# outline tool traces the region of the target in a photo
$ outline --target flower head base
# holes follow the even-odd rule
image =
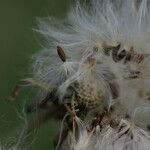
[[[100,90],[98,86],[96,86],[96,84],[92,82],[88,82],[82,81],[80,82],[79,83],[75,88],[76,94],[77,105],[78,103],[78,105],[82,105],[84,106],[88,109],[93,109],[101,105],[104,100],[105,100],[103,92]]]

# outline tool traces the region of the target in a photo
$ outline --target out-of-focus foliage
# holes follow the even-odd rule
[[[40,48],[37,34],[31,29],[36,28],[37,23],[36,21],[36,17],[40,17],[53,16],[63,18],[70,4],[70,0],[12,0],[1,0],[0,3],[0,139],[7,140],[9,136],[13,134],[14,130],[20,125],[21,121],[18,116],[17,112],[21,112],[25,101],[29,101],[35,98],[32,97],[33,94],[28,90],[22,91],[22,94],[20,95],[15,103],[10,103],[4,100],[10,93],[16,81],[25,77],[30,76],[30,58],[33,53],[37,52]],[[54,133],[54,129],[56,129],[55,123],[50,122],[40,130],[36,141],[29,149],[35,150],[48,149],[52,149],[51,144],[51,138]]]

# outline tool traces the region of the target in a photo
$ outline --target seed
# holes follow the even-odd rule
[[[66,56],[64,50],[59,46],[57,46],[57,52],[59,56],[60,59],[64,62],[66,62]]]

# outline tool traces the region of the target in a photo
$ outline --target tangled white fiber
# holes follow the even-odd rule
[[[56,149],[85,150],[150,150],[150,66],[150,8],[149,1],[145,0],[135,1],[137,0],[91,0],[86,2],[81,1],[77,1],[70,11],[66,20],[58,21],[53,18],[42,19],[38,19],[38,32],[43,35],[46,44],[41,51],[33,57],[35,62],[34,65],[33,78],[27,79],[23,81],[40,86],[44,94],[50,94],[49,99],[52,105],[47,105],[47,101],[38,106],[44,113],[40,117],[39,126],[44,122],[50,118],[61,118],[63,122]],[[33,130],[33,126],[27,123],[27,129],[26,134]],[[64,130],[68,130],[66,136],[64,136]],[[32,108],[29,112],[37,110]]]
[[[95,109],[98,115],[90,118],[86,117],[81,121],[85,122],[80,125],[79,121],[81,118],[77,115],[78,121],[76,121],[77,126],[77,133],[76,138],[71,138],[68,150],[69,149],[80,150],[150,150],[150,144],[150,73],[150,7],[147,0],[142,0],[139,2],[132,0],[117,0],[113,1],[109,0],[92,0],[85,3],[77,1],[68,14],[68,18],[64,21],[57,21],[53,18],[42,19],[38,19],[39,23],[39,28],[37,31],[41,33],[45,38],[46,44],[45,49],[35,56],[34,75],[34,79],[44,84],[57,88],[60,103],[67,103],[71,100],[67,98],[70,93],[69,92],[70,86],[73,86],[77,96],[78,103],[84,104],[90,109],[89,113]],[[105,104],[95,102],[92,106],[90,104],[94,101],[100,101],[100,97]],[[102,97],[97,93],[102,93]],[[107,109],[107,113],[102,112]],[[57,51],[59,53],[60,59],[58,56]]]

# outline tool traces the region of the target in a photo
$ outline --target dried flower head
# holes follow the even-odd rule
[[[68,15],[68,25],[59,23],[53,19],[43,20],[39,19],[39,32],[44,35],[47,41],[53,38],[51,49],[51,51],[46,51],[44,58],[41,54],[43,60],[42,69],[45,68],[48,74],[46,83],[51,84],[56,81],[57,77],[59,78],[57,86],[57,96],[60,103],[68,104],[72,107],[72,98],[73,96],[74,109],[79,109],[76,115],[80,117],[80,112],[83,113],[80,109],[82,105],[89,111],[96,111],[90,115],[90,121],[82,118],[86,123],[85,127],[80,129],[80,127],[75,129],[81,132],[74,140],[77,141],[73,145],[75,150],[84,149],[117,149],[121,150],[125,149],[149,149],[150,145],[148,146],[146,142],[150,141],[148,132],[144,131],[150,125],[150,120],[146,114],[145,109],[150,107],[149,97],[145,93],[149,93],[150,81],[149,57],[150,55],[150,38],[149,34],[150,30],[150,12],[147,0],[142,0],[138,4],[134,1],[130,0],[117,0],[112,2],[111,0],[106,1],[102,0],[92,0],[88,3],[84,3],[76,2],[76,6],[72,8]],[[52,64],[45,65],[45,56],[50,62],[50,57],[46,56],[53,56],[56,50],[56,47],[59,56],[62,62],[61,70],[66,70],[69,74],[66,78],[62,78],[62,74],[58,70],[55,74],[47,69],[47,67],[51,67]],[[68,62],[75,64],[65,69],[62,66]],[[52,69],[57,70],[57,65]],[[73,66],[77,63],[75,70]],[[138,113],[139,118],[135,117]],[[40,68],[38,64],[36,68]],[[47,82],[50,78],[51,82]],[[142,141],[143,143],[143,147],[141,147]],[[96,119],[91,119],[96,117]],[[134,125],[132,126],[132,121]]]
[[[53,87],[53,95],[50,91],[46,91],[50,95],[46,100],[44,104],[48,101],[52,102],[54,107],[58,107],[60,114],[56,113],[55,117],[63,119],[66,132],[61,132],[63,138],[59,137],[58,143],[55,149],[63,148],[63,143],[66,139],[71,140],[67,149],[82,150],[86,149],[101,150],[126,150],[136,149],[139,150],[146,150],[150,149],[150,135],[149,131],[150,121],[150,93],[150,69],[149,65],[150,57],[150,9],[147,0],[142,0],[137,3],[133,0],[92,0],[84,4],[76,0],[76,5],[72,8],[68,14],[68,21],[63,23],[51,18],[44,20],[39,18],[39,27],[38,32],[42,34],[48,42],[47,48],[35,56],[34,75],[33,79],[49,87]],[[41,108],[41,102],[38,106]],[[49,110],[51,108],[43,107]]]

